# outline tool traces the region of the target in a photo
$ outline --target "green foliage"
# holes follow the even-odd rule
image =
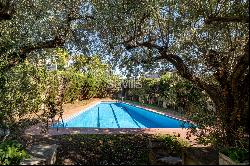
[[[104,97],[108,96],[113,93],[111,88],[116,86],[112,85],[112,84],[116,84],[116,78],[115,76],[111,74],[111,71],[108,65],[102,62],[99,56],[88,57],[83,55],[79,55],[74,57],[74,69],[79,72],[85,77],[85,81],[81,81],[81,98],[85,98],[86,99],[94,97]]]
[[[65,66],[67,60],[69,56],[65,50],[57,49],[53,52],[53,56],[48,53],[48,59],[52,60],[52,65],[57,63],[57,70],[47,70],[44,62],[40,61],[37,63],[32,60],[19,64],[6,71],[1,69],[0,70],[0,111],[0,128],[6,128],[12,131],[23,130],[34,123],[38,120],[42,121],[46,120],[46,116],[52,115],[51,112],[58,112],[56,108],[61,108],[57,106],[60,88],[61,84],[62,84],[61,79],[68,80],[64,83],[65,91],[61,95],[63,103],[73,102],[78,99],[88,99],[94,97],[102,97],[111,96],[114,91],[110,90],[110,84],[114,82],[116,77],[114,75],[110,74],[108,65],[102,62],[99,56],[88,57],[83,55],[79,56],[75,56],[84,59],[89,59],[85,63],[81,63],[82,66],[76,67],[75,65],[70,67]],[[53,57],[57,57],[54,62]],[[85,70],[79,70],[83,68],[84,66]],[[46,110],[44,106],[48,106]],[[0,63],[3,64],[5,60]],[[78,62],[76,58],[76,63]]]
[[[70,102],[72,102],[80,98],[81,94],[82,87],[83,85],[87,80],[86,76],[83,74],[77,71],[70,69],[71,70],[62,71],[58,71],[57,74],[67,79],[68,81],[65,93],[64,101],[65,103]]]
[[[64,159],[66,155],[70,161],[74,164],[87,165],[138,165],[136,164],[143,165],[148,165],[148,154],[150,149],[148,147],[148,136],[144,135],[130,134],[97,134],[84,135],[78,134],[73,135],[68,135],[62,136],[58,138],[62,146],[58,149],[57,162],[58,165],[64,164]]]
[[[174,73],[167,73],[158,78],[142,78],[141,80],[142,88],[127,89],[127,99],[132,100],[138,101],[142,103],[146,106],[159,106],[161,111],[171,112],[172,109],[175,115],[183,116],[188,119],[195,123],[198,128],[191,128],[190,131],[192,134],[197,135],[198,141],[203,144],[207,145],[211,143],[215,145],[222,141],[219,134],[220,130],[218,125],[216,122],[216,114],[213,102],[211,100],[206,93],[198,88],[190,82],[180,77]],[[167,107],[163,109],[163,102],[165,102]],[[208,126],[210,129],[209,131]]]
[[[229,148],[221,150],[221,152],[227,156],[231,159],[236,162],[241,163],[245,161],[248,161],[249,163],[249,149],[243,149],[235,147],[236,148]]]
[[[163,135],[156,135],[155,138],[156,140],[161,141],[165,144],[166,148],[167,149],[169,154],[175,156],[181,156],[182,154],[182,149],[183,147],[187,147],[190,146],[189,143],[181,139],[171,135],[165,135],[161,134]]]
[[[21,160],[28,157],[28,156],[25,150],[23,149],[21,144],[20,144],[16,141],[5,141],[0,144],[0,165],[19,165]]]
[[[0,111],[1,109],[0,118],[0,127],[7,128],[15,127],[15,123],[17,119],[21,120],[23,118],[27,118],[26,115],[32,112],[37,112],[39,108],[40,104],[42,100],[40,95],[41,91],[42,85],[39,84],[40,80],[39,79],[42,74],[42,72],[34,66],[29,64],[24,63],[19,65],[6,72],[2,72],[0,69],[0,76],[2,79],[0,91],[1,91],[0,96]]]
[[[143,88],[133,88],[128,89],[128,98],[135,97],[140,97],[145,103],[149,103],[149,99],[154,99],[152,104],[162,106],[162,103],[164,100],[169,108],[174,108],[180,111],[184,109],[186,111],[181,113],[189,113],[193,115],[193,112],[201,111],[206,112],[207,108],[207,102],[208,96],[200,91],[200,90],[188,81],[183,79],[177,75],[173,73],[167,73],[158,78],[142,78],[139,80]],[[195,115],[194,118],[195,119]]]
[[[54,54],[53,59],[57,65],[58,70],[62,70],[65,69],[65,65],[66,66],[69,59],[69,55],[67,51],[63,49],[58,48],[53,52],[55,52],[55,56]]]

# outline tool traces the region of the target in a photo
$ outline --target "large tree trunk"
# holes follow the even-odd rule
[[[218,84],[211,84],[208,82],[204,81],[199,78],[194,76],[188,69],[184,63],[178,56],[170,54],[170,55],[163,54],[162,56],[170,61],[176,68],[179,74],[184,78],[188,80],[197,85],[200,89],[205,90],[210,97],[213,101],[215,105],[220,126],[221,126],[221,133],[222,138],[221,138],[226,146],[235,146],[237,141],[241,137],[239,129],[242,129],[244,133],[248,132],[247,122],[245,117],[249,116],[248,115],[248,111],[249,103],[248,105],[249,91],[249,80],[248,75],[250,74],[246,71],[239,72],[241,75],[241,79],[239,76],[237,79],[231,80],[230,74],[222,68],[218,70],[215,74]]]
[[[145,63],[163,59],[171,63],[176,69],[179,75],[188,80],[197,86],[202,90],[205,90],[213,101],[215,105],[219,121],[221,121],[221,130],[223,139],[228,146],[233,146],[241,133],[238,129],[242,128],[244,133],[248,133],[247,121],[249,102],[248,104],[249,92],[248,86],[249,82],[247,77],[249,74],[249,38],[244,47],[244,51],[237,52],[237,58],[230,56],[236,54],[229,51],[227,58],[223,58],[220,53],[213,50],[206,50],[208,55],[205,55],[204,64],[207,68],[207,72],[215,74],[210,78],[214,80],[206,80],[195,73],[186,61],[180,56],[174,53],[169,50],[169,38],[164,46],[158,45],[155,39],[157,36],[151,38],[145,41],[137,41],[137,36],[135,35],[124,41],[126,49],[142,48],[145,47],[149,49],[155,49],[159,51],[159,56],[153,57],[146,61]],[[244,22],[248,23],[247,18],[217,17],[218,18],[212,17],[206,19],[206,23],[210,24],[215,21],[219,23],[222,22]],[[235,58],[233,61],[229,60],[231,58]],[[140,36],[144,34],[139,34]]]
[[[235,108],[231,102],[227,102],[225,103],[220,104],[222,105],[217,106],[217,111],[220,113],[220,117],[219,117],[222,124],[222,129],[224,142],[226,146],[234,146],[236,145],[236,141],[239,140],[240,136],[238,130],[241,126],[242,127],[239,122],[240,119],[238,118],[242,112],[238,112],[239,109],[236,106]],[[236,111],[239,114],[235,114]]]
[[[245,53],[241,56],[239,58],[237,65],[232,73],[228,72],[222,63],[220,67],[216,68],[216,72],[214,74],[218,84],[213,84],[202,80],[198,77],[194,76],[182,59],[179,56],[171,54],[167,54],[163,51],[158,59],[165,59],[172,63],[176,68],[179,74],[184,78],[190,81],[195,84],[201,89],[206,91],[215,104],[216,109],[219,120],[221,125],[222,139],[226,146],[232,146],[236,145],[236,141],[241,137],[239,129],[240,129],[245,133],[249,133],[248,130],[246,117],[248,116],[248,109],[249,105],[248,101],[249,95],[249,72],[247,69],[249,65],[248,48],[248,42]]]
[[[249,96],[248,95],[248,84],[242,85],[243,91],[238,90],[237,95],[233,93],[232,88],[229,83],[225,83],[222,92],[213,92],[212,93],[211,88],[208,93],[214,102],[216,109],[218,117],[219,122],[221,126],[222,137],[221,140],[223,140],[225,146],[234,146],[237,144],[237,140],[238,140],[243,136],[239,130],[240,129],[246,133],[248,133],[247,116],[248,118],[248,109],[249,105],[248,100]],[[212,94],[210,93],[214,94],[216,95],[210,95]]]

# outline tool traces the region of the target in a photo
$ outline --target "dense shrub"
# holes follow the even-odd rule
[[[21,144],[20,144],[16,141],[5,141],[0,144],[0,165],[19,165],[21,160],[24,158],[28,157],[28,156],[25,150],[23,149]]]
[[[208,95],[202,91],[194,85],[188,81],[180,77],[174,73],[167,73],[159,78],[145,78],[143,77],[139,80],[142,84],[141,88],[129,88],[125,89],[126,93],[126,98],[130,100],[134,100],[155,106],[162,107],[166,107],[166,110],[171,109],[179,115],[185,116],[188,119],[194,122],[198,126],[200,130],[198,132],[197,128],[191,128],[190,132],[198,136],[199,141],[204,144],[213,143],[219,142],[218,132],[220,132],[219,126],[216,122],[216,112],[212,102]],[[136,100],[139,98],[141,100]]]
[[[145,78],[143,77],[139,80],[142,85],[142,88],[128,88],[126,94],[127,99],[135,99],[139,98],[143,101],[141,102],[157,105],[162,107],[164,101],[167,107],[175,109],[181,111],[186,111],[186,113],[195,109],[202,110],[206,109],[207,103],[208,98],[206,94],[205,94],[188,81],[183,79],[177,75],[173,73],[167,73],[159,78]]]
[[[38,112],[42,101],[42,97],[41,94],[44,88],[44,84],[38,84],[42,81],[43,71],[36,68],[36,67],[29,64],[25,63],[18,65],[10,70],[4,72],[0,70],[1,83],[0,88],[0,128],[6,128],[13,129],[17,128],[17,121],[26,121],[32,119],[26,115],[31,113]]]
[[[67,88],[66,88],[64,101],[65,103],[72,102],[80,98],[83,85],[84,85],[87,80],[87,77],[83,74],[77,71],[71,70],[67,70],[69,71],[59,71],[58,74],[59,75],[67,79],[68,80],[67,84]]]
[[[249,149],[245,149],[236,147],[232,148],[229,148],[221,150],[221,152],[227,156],[234,161],[240,163],[246,162],[248,161],[249,163]]]
[[[190,146],[189,143],[181,139],[171,135],[165,134],[166,135],[161,134],[160,135],[156,135],[154,139],[159,141],[163,142],[165,147],[166,147],[167,151],[170,154],[168,155],[175,156],[182,156],[182,151],[183,147],[188,147]]]
[[[0,128],[12,130],[11,132],[18,129],[22,130],[26,127],[38,121],[46,122],[47,118],[53,117],[53,116],[61,111],[62,105],[64,103],[72,102],[76,100],[88,99],[94,97],[102,97],[111,96],[113,92],[110,89],[110,85],[113,81],[114,76],[110,73],[106,64],[102,63],[99,57],[93,57],[76,68],[75,66],[63,67],[66,66],[62,57],[58,62],[58,70],[50,70],[43,64],[39,64],[31,62],[27,62],[17,65],[9,70],[2,70],[0,65]],[[64,58],[65,53],[61,53]],[[82,70],[84,66],[86,70]],[[62,90],[62,83],[64,88]]]

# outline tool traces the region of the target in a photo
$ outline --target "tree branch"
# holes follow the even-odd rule
[[[134,35],[127,38],[128,39],[123,39],[125,40],[121,43],[119,44],[123,44],[128,45],[128,43],[132,42],[134,40],[138,37],[142,36],[144,34],[141,25],[142,27],[142,25],[145,21],[148,17],[149,19],[150,14],[148,13],[144,13],[142,17],[140,18],[138,26],[137,26],[135,21],[135,24]]]
[[[209,17],[205,20],[205,24],[211,24],[215,22],[224,23],[232,22],[236,22],[249,23],[249,16],[241,17],[237,16],[225,17],[211,17],[213,16]]]
[[[129,44],[127,44],[125,45],[126,49],[131,49],[139,47],[145,47],[151,49],[155,48],[156,49],[159,51],[160,55],[160,56],[153,58],[154,61],[164,59],[168,61],[174,65],[182,77],[183,77],[191,81],[197,81],[189,70],[185,63],[184,62],[178,55],[172,54],[167,54],[166,52],[167,50],[162,47],[150,42],[144,42],[142,43],[136,43],[135,45]]]
[[[46,41],[35,43],[37,44],[28,45],[20,48],[18,52],[15,52],[11,54],[9,63],[3,68],[5,69],[9,69],[20,63],[21,63],[27,58],[27,54],[31,52],[39,49],[54,48],[58,47],[62,47],[64,43],[64,39],[60,37],[56,36],[54,39]]]
[[[249,66],[249,38],[248,41],[245,47],[244,54],[238,58],[238,60],[234,68],[231,77],[232,75],[231,79],[237,81],[245,72]]]
[[[0,5],[0,21],[8,20],[12,19],[13,15],[15,11],[14,7],[14,3],[13,2],[9,0],[10,1],[2,2],[1,0]]]
[[[213,84],[210,84],[201,80],[200,78],[196,76],[191,72],[190,71],[187,66],[182,59],[182,58],[177,55],[173,54],[167,54],[164,50],[161,52],[161,56],[155,57],[154,60],[159,60],[164,59],[168,61],[174,65],[180,75],[184,78],[190,81],[195,84],[200,88],[206,91],[212,99],[216,98],[221,91],[220,92],[220,87]]]
[[[160,54],[160,56],[155,57],[151,60],[155,61],[164,59],[168,61],[173,64],[180,75],[184,78],[190,81],[195,84],[200,88],[206,91],[211,98],[214,99],[218,98],[218,97],[221,92],[221,88],[218,86],[214,84],[208,83],[202,80],[198,77],[193,74],[189,69],[185,63],[182,59],[182,58],[177,55],[167,53],[167,49],[164,47],[159,46],[155,44],[149,42],[145,42],[143,43],[136,43],[136,45],[131,45],[127,44],[126,47],[126,49],[131,49],[139,47],[146,47],[150,49],[154,49],[153,48],[158,50]],[[221,100],[223,99],[219,99],[217,101]]]
[[[134,44],[126,43],[124,44],[126,49],[128,50],[139,47],[146,47],[151,49],[154,48],[160,51],[160,52],[163,51],[164,48],[160,46],[158,46],[158,45],[153,43],[149,41],[147,41],[142,43],[136,42],[136,44],[132,45]]]
[[[181,76],[189,80],[193,80],[193,76],[186,65],[180,57],[174,54],[167,54],[164,50],[161,54],[161,56],[155,57],[154,60],[159,60],[164,59],[168,61],[173,64],[180,74]]]

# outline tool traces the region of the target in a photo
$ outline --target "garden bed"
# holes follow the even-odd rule
[[[167,135],[163,136],[158,136],[142,134],[120,134],[112,135],[96,134],[84,135],[77,134],[73,135],[65,135],[46,137],[42,137],[34,136],[30,138],[25,138],[24,143],[26,147],[37,144],[41,144],[45,143],[50,144],[55,144],[59,145],[58,150],[57,148],[56,164],[73,164],[100,165],[137,165],[135,164],[144,165],[151,163],[149,156],[151,148],[149,145],[151,140],[152,141],[158,140],[161,141],[166,145],[166,149],[174,149],[171,147],[177,147],[178,151],[173,151],[169,152],[169,156],[180,156],[180,148],[187,145],[172,136]],[[174,140],[169,142],[169,139]],[[163,137],[168,138],[164,139]]]

